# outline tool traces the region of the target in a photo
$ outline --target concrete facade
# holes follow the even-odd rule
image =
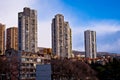
[[[0,55],[3,55],[5,51],[5,25],[4,25],[0,23]]]
[[[96,44],[96,32],[95,31],[87,30],[84,32],[85,44],[85,57],[90,58],[96,58],[96,53],[97,49]]]
[[[7,29],[6,43],[6,49],[10,49],[13,48],[14,50],[18,50],[18,28],[16,27],[12,27]]]
[[[37,56],[38,58],[37,54],[36,54],[29,52],[23,52],[18,54],[22,55],[21,56],[20,61],[20,71],[19,76],[20,74],[20,80],[36,80],[36,67],[35,67],[37,60]]]
[[[54,16],[56,17],[54,19],[53,17],[52,24],[52,53],[57,56],[59,57],[66,58],[64,57],[70,58],[72,55],[72,36],[70,35],[72,35],[71,31],[72,33],[70,26],[69,28],[69,23],[64,21],[64,16],[60,14],[58,14]]]
[[[24,12],[19,12],[18,15],[18,31],[19,35],[17,36],[19,36],[18,41],[19,39],[19,45],[18,43],[19,47],[19,50],[22,51],[23,50],[29,52],[37,52],[37,11],[33,10],[29,8],[25,7],[23,11]]]
[[[19,73],[19,79],[22,80],[36,80],[36,65],[39,64],[46,64],[44,63],[49,64],[50,64],[50,59],[43,57],[45,56],[39,53],[25,52],[19,52],[19,59],[20,63],[19,70],[20,70]]]

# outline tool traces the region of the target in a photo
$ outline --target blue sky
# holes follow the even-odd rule
[[[29,7],[33,9],[36,9],[38,13],[38,46],[43,47],[51,47],[51,23],[52,19],[56,14],[60,13],[64,15],[66,21],[68,21],[72,30],[72,35],[73,49],[76,50],[84,51],[84,31],[88,29],[96,31],[97,35],[97,51],[108,52],[116,53],[120,53],[120,9],[119,11],[120,5],[119,6],[120,1],[118,0],[8,0],[1,0],[0,7],[1,12],[0,13],[0,23],[6,24],[6,28],[14,26],[17,26],[17,13],[22,11],[24,7]]]
[[[66,6],[71,7],[73,7],[74,10],[78,12],[75,14],[79,15],[80,12],[81,14],[81,12],[87,16],[87,18],[92,19],[90,18],[95,19],[119,19],[120,18],[119,11],[118,11],[120,6],[119,5],[120,1],[118,0],[74,0],[76,1],[68,0],[64,0],[64,2],[63,2]]]

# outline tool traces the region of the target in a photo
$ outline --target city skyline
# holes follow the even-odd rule
[[[97,51],[120,53],[120,48],[119,50],[120,44],[120,34],[119,36],[120,30],[120,13],[118,10],[118,9],[120,6],[118,3],[119,3],[119,1],[113,0],[106,1],[102,0],[98,2],[99,1],[92,0],[91,2],[87,0],[81,1],[77,0],[71,3],[71,0],[65,0],[67,1],[59,0],[55,0],[51,1],[47,0],[42,1],[40,0],[17,0],[5,1],[7,0],[2,0],[0,4],[0,9],[2,10],[0,14],[0,23],[5,24],[7,28],[11,26],[17,26],[17,13],[21,11],[25,7],[29,7],[38,11],[38,46],[43,47],[51,47],[51,21],[55,14],[59,13],[64,15],[65,16],[65,20],[69,21],[69,23],[73,33],[72,43],[73,43],[73,50],[85,51],[84,50],[84,31],[88,29],[96,31],[97,41]],[[15,4],[18,3],[20,4]]]

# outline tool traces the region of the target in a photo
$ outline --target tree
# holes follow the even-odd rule
[[[95,71],[91,69],[89,65],[83,62],[79,61],[74,61],[67,59],[62,60],[58,59],[53,60],[51,61],[53,74],[52,73],[52,77],[56,80],[88,80],[86,79],[91,80],[97,80]]]
[[[101,65],[96,63],[91,65],[91,67],[99,74],[97,75],[100,80],[120,80],[120,59],[115,59],[114,57],[113,62],[110,62],[105,65]]]
[[[0,79],[4,79],[7,80],[7,77],[10,77],[8,75],[10,71],[10,70],[6,56],[2,56],[4,55],[0,56]]]
[[[18,76],[19,68],[18,56],[17,51],[16,51],[12,49],[8,50],[6,50],[5,55],[1,55],[0,58],[0,80],[2,79],[3,80],[18,80]]]

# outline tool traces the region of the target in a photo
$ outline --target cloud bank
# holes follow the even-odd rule
[[[120,33],[119,35],[120,31],[120,23],[119,21],[103,20],[101,21],[91,21],[84,26],[81,26],[73,27],[73,49],[78,49],[84,51],[84,31],[87,30],[92,30],[96,31],[97,43],[97,50],[99,51],[114,52],[118,52],[116,53],[120,52],[119,47],[120,47],[119,43],[120,45]]]
[[[0,11],[1,9],[0,16],[0,23],[2,23],[6,25],[6,27],[18,26],[17,21],[18,21],[17,17],[18,19],[18,12],[24,11],[23,10],[24,7],[29,7],[35,4],[35,0],[1,0],[0,3]]]

